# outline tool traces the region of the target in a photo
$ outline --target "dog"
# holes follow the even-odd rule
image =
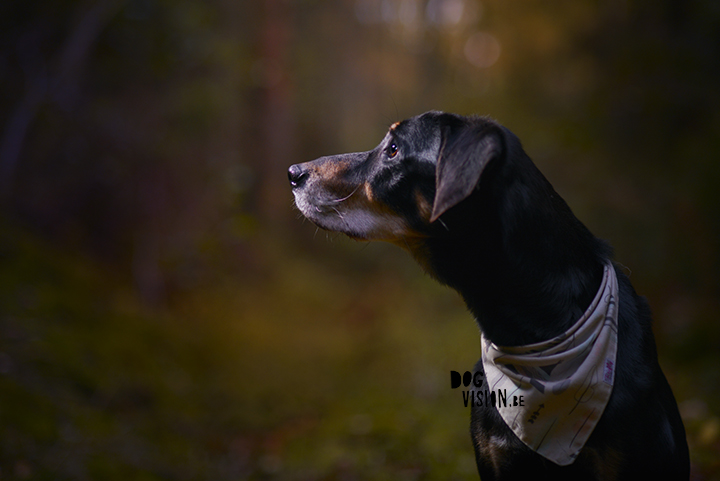
[[[407,250],[434,279],[458,291],[478,323],[482,338],[482,358],[475,367],[475,378],[483,380],[471,388],[479,401],[482,390],[492,393],[492,402],[474,402],[471,413],[471,433],[479,475],[483,481],[527,479],[582,480],[689,479],[690,465],[686,436],[675,398],[658,362],[650,311],[645,299],[637,295],[623,270],[611,262],[611,248],[588,231],[533,163],[514,134],[489,118],[430,111],[392,125],[383,140],[372,151],[331,156],[290,166],[288,175],[297,208],[318,227],[357,239],[387,241]],[[530,407],[515,407],[500,403],[503,394]],[[531,365],[540,358],[546,365]],[[554,411],[551,421],[544,413]]]

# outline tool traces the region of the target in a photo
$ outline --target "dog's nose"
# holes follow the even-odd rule
[[[307,171],[303,169],[300,165],[294,163],[288,170],[288,176],[290,183],[293,188],[300,187],[304,182],[307,176]]]

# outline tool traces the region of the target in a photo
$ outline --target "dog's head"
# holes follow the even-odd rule
[[[440,216],[469,197],[477,187],[485,167],[504,152],[505,135],[502,127],[487,118],[469,118],[441,112],[428,112],[424,114],[393,124],[379,145],[371,151],[324,157],[307,163],[292,165],[288,172],[296,204],[302,214],[323,229],[344,233],[353,238],[396,242],[410,238],[431,236],[442,222]]]

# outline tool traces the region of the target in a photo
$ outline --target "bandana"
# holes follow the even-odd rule
[[[482,360],[488,387],[492,393],[503,389],[508,399],[522,396],[523,406],[499,405],[497,410],[505,422],[526,445],[547,459],[559,465],[572,464],[602,415],[612,391],[617,345],[618,289],[616,275],[613,266],[607,264],[599,291],[583,316],[568,331],[548,341],[522,346],[498,347],[482,336]]]

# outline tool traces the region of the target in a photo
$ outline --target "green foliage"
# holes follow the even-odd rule
[[[479,335],[469,315],[456,295],[422,276],[393,249],[337,241],[325,247],[345,253],[341,259],[364,264],[364,270],[339,270],[332,256],[322,262],[285,243],[252,245],[260,263],[269,263],[262,277],[234,278],[187,295],[171,310],[146,310],[119,280],[98,265],[57,249],[5,223],[1,232],[0,317],[0,469],[7,479],[276,479],[281,480],[338,479],[473,479],[476,475],[468,428],[469,415],[460,390],[449,389],[449,370],[470,370],[479,354]],[[718,380],[713,357],[699,356],[690,364],[663,359],[683,409],[698,471],[717,474],[718,409]],[[382,267],[368,263],[374,258],[383,259]]]
[[[3,287],[0,391],[2,424],[0,470],[11,479],[160,479],[329,479],[341,473],[357,473],[367,479],[425,478],[446,479],[446,474],[474,470],[467,432],[468,413],[459,394],[448,389],[447,371],[470,366],[477,353],[477,332],[458,301],[428,281],[400,271],[396,280],[375,269],[359,279],[313,265],[309,259],[264,251],[260,254],[281,261],[262,282],[232,282],[190,295],[171,312],[147,312],[113,276],[101,276],[99,267],[44,244],[6,225],[0,243],[3,259],[0,281]],[[410,290],[399,284],[410,280]]]

